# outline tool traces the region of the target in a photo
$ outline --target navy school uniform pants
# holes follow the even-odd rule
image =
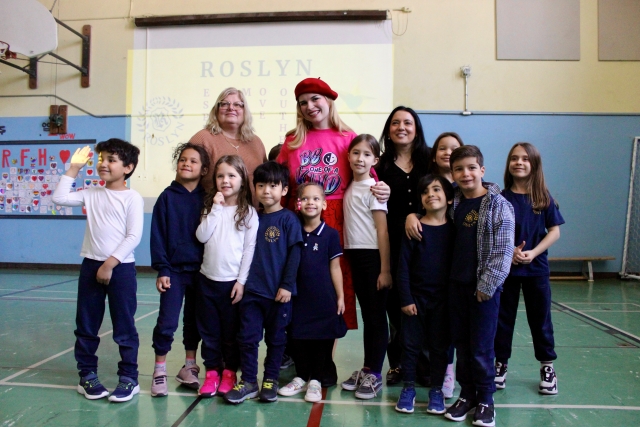
[[[409,316],[403,313],[402,318],[402,341],[403,345],[402,358],[402,365],[403,381],[408,382],[416,382],[416,365],[420,354],[425,346],[428,350],[430,358],[430,373],[431,383],[435,386],[442,386],[448,360],[448,353],[451,341],[449,325],[447,296],[445,296],[439,301],[430,302],[426,296],[413,295],[418,314],[413,316]]]
[[[387,304],[388,289],[377,290],[377,280],[381,270],[380,255],[378,250],[366,249],[349,249],[345,251],[351,266],[353,287],[361,310],[363,325],[364,359],[363,367],[368,367],[372,372],[381,373],[382,368],[389,341],[389,333],[386,308]]]
[[[496,362],[507,363],[512,353],[512,342],[521,287],[524,298],[528,322],[532,336],[535,356],[538,361],[551,361],[556,360],[557,356],[554,349],[555,345],[551,315],[551,290],[548,276],[526,277],[510,276],[506,279],[501,297],[499,319],[495,342]]]
[[[475,294],[476,290],[476,282],[468,283],[459,283],[453,282],[450,288],[449,302],[452,338],[457,353],[456,374],[457,380],[461,386],[460,397],[481,403],[493,404],[493,396],[495,389],[494,341],[497,327],[501,289],[497,290],[489,301],[478,302]]]
[[[269,298],[247,292],[239,304],[240,318],[240,331],[238,335],[242,375],[241,379],[247,383],[257,383],[258,363],[258,352],[259,344],[263,337],[263,329],[267,351],[264,363],[263,379],[278,380],[282,360],[287,340],[286,329],[291,320],[292,305],[291,300],[287,303],[281,303]]]
[[[239,326],[238,304],[232,304],[231,292],[236,281],[222,282],[214,281],[199,273],[199,279],[197,289],[197,301],[196,305],[198,330],[202,340],[202,347],[201,351],[204,365],[207,370],[220,370],[225,369],[233,371],[237,371],[239,363],[238,347],[236,339]]]
[[[97,271],[105,262],[84,258],[81,267],[78,283],[78,290],[75,335],[76,339],[74,352],[80,377],[84,377],[91,372],[98,372],[98,358],[96,354],[100,341],[98,334],[104,317],[105,309],[105,298],[108,298],[109,309],[113,330],[113,339],[118,345],[121,359],[118,363],[118,376],[130,378],[137,382],[138,374],[138,366],[137,362],[139,343],[139,339],[134,318],[137,307],[137,285],[135,263],[122,263],[115,267],[108,285],[98,283],[96,277]]]
[[[185,350],[197,350],[200,338],[197,326],[196,313],[196,290],[200,272],[195,271],[186,271],[182,272],[170,272],[170,279],[171,287],[160,294],[160,307],[156,325],[152,334],[153,347],[156,355],[165,356],[171,349],[175,332],[178,328],[180,312],[184,301],[183,324],[183,343]]]

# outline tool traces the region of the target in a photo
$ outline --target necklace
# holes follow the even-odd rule
[[[396,159],[394,163],[401,169],[405,172],[407,173],[411,172],[413,166],[411,160],[410,160],[402,165],[398,160],[400,159]]]
[[[224,134],[222,131],[222,133],[223,137],[229,145],[233,147],[236,151],[237,153],[239,149],[240,148],[240,144],[238,145],[237,146],[231,143]]]

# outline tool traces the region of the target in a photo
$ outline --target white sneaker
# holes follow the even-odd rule
[[[299,377],[295,377],[290,383],[283,387],[278,389],[278,394],[285,396],[293,396],[307,390],[307,383]]]
[[[305,395],[304,400],[308,402],[318,402],[322,400],[322,391],[320,382],[316,380],[309,381],[307,390]]]
[[[445,399],[449,399],[453,397],[453,395],[455,388],[455,373],[453,368],[453,364],[447,365],[447,367],[442,388],[442,391]]]

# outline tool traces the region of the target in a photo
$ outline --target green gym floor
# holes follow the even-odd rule
[[[399,414],[394,409],[401,386],[385,387],[380,396],[369,401],[357,401],[353,394],[334,387],[326,391],[326,400],[314,405],[304,402],[301,395],[294,398],[280,398],[277,403],[267,404],[251,400],[237,406],[226,405],[219,397],[199,399],[195,393],[170,380],[170,396],[152,399],[149,392],[153,363],[151,336],[157,315],[159,298],[155,288],[155,275],[139,274],[137,324],[141,345],[139,355],[141,393],[129,402],[117,404],[105,400],[89,401],[75,391],[78,380],[73,353],[77,272],[0,270],[0,427],[27,426],[284,426],[366,426],[471,425],[471,417],[459,424],[426,413],[427,389],[419,388],[415,414]],[[640,422],[640,282],[598,279],[593,285],[586,282],[553,282],[553,317],[558,358],[555,364],[559,379],[559,395],[543,396],[537,393],[539,364],[535,360],[523,305],[521,301],[506,389],[495,393],[497,426],[639,426]],[[111,338],[111,322],[106,314],[101,332],[102,340],[99,350],[101,380],[110,391],[117,383],[118,350]],[[352,331],[339,341],[335,360],[341,379],[346,379],[362,362],[361,331]],[[174,350],[168,357],[168,370],[171,377],[181,368],[184,355],[179,334]],[[281,382],[286,384],[294,375],[294,368],[281,371]]]

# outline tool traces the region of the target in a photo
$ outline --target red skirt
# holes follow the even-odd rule
[[[351,271],[350,266],[345,256],[341,256],[340,262],[343,278],[343,285],[345,305],[345,311],[343,316],[347,326],[350,329],[358,329],[356,306],[356,298],[352,282]],[[322,219],[330,226],[338,231],[340,238],[340,244],[344,249],[343,226],[344,222],[343,203],[342,199],[327,200],[327,208],[322,215]]]

